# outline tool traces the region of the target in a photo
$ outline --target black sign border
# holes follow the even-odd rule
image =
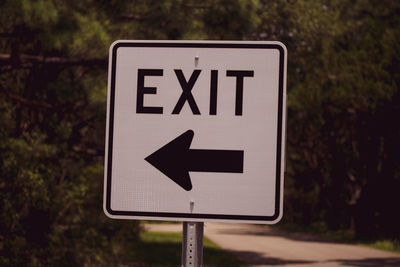
[[[279,43],[239,43],[213,42],[209,43],[199,42],[126,42],[116,42],[112,48],[111,63],[111,77],[110,88],[108,142],[108,155],[106,160],[107,168],[106,201],[105,206],[106,210],[110,215],[115,216],[147,217],[146,219],[153,217],[178,218],[190,220],[191,219],[205,219],[230,220],[259,221],[272,222],[279,218],[280,214],[281,188],[281,170],[284,164],[281,159],[282,151],[283,111],[285,60],[285,50]],[[111,194],[113,143],[114,123],[115,86],[117,50],[122,47],[157,47],[180,48],[224,48],[247,49],[275,49],[279,51],[279,81],[278,104],[277,141],[276,168],[275,207],[273,216],[238,215],[224,214],[209,214],[187,213],[148,212],[136,211],[111,210]]]

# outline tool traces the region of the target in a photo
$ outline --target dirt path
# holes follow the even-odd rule
[[[400,254],[392,253],[359,246],[329,242],[323,240],[319,240],[309,235],[304,234],[290,233],[273,228],[261,225],[235,224],[211,223],[205,223],[205,227],[204,232],[206,236],[226,250],[230,251],[242,261],[252,266],[262,267],[266,266],[311,267],[321,266],[322,267],[344,266],[365,267],[400,267]],[[160,224],[151,224],[144,227],[151,231],[167,231],[182,232],[182,224]]]

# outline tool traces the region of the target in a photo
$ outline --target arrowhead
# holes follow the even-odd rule
[[[188,158],[189,150],[194,134],[193,130],[188,130],[164,146],[144,159],[180,186],[187,191],[191,191],[192,186],[188,170]]]

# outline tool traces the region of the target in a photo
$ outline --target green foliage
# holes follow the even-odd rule
[[[119,251],[129,243],[137,244],[139,228],[137,222],[113,221],[105,217],[102,211],[104,140],[108,49],[114,39],[170,39],[193,38],[241,38],[254,26],[256,2],[236,1],[206,1],[200,4],[194,1],[171,0],[165,1],[147,1],[41,0],[33,1],[0,1],[0,150],[0,266],[85,266],[89,265],[108,266],[118,263]]]
[[[400,237],[400,233],[396,227],[400,221],[390,216],[390,206],[400,201],[395,189],[400,186],[399,167],[399,142],[393,137],[399,135],[400,129],[394,122],[400,113],[398,64],[399,60],[397,49],[399,41],[399,4],[392,1],[381,2],[373,4],[372,1],[358,1],[352,4],[345,1],[326,3],[320,1],[319,5],[325,14],[325,18],[313,17],[319,23],[317,27],[308,26],[305,32],[301,22],[297,33],[311,39],[306,48],[290,46],[288,50],[294,53],[293,63],[294,67],[289,74],[288,157],[288,189],[285,194],[289,203],[287,221],[301,223],[306,225],[316,221],[325,221],[331,229],[351,229],[355,231],[358,238]],[[308,12],[297,14],[301,16],[309,16]]]
[[[360,245],[371,247],[378,249],[395,252],[400,253],[400,243],[398,240],[392,241],[394,240],[384,240],[380,241],[377,241],[373,243],[369,243],[365,244],[366,243],[360,243]]]
[[[117,39],[208,39],[281,40],[288,48],[288,112],[287,173],[285,183],[285,222],[306,225],[322,225],[330,230],[351,230],[360,238],[400,238],[398,215],[394,216],[393,205],[400,202],[400,155],[400,124],[396,123],[400,113],[399,73],[400,65],[400,3],[389,0],[382,1],[370,0],[345,1],[211,0],[202,1],[166,0],[101,1],[89,0],[8,0],[0,2],[0,255],[0,266],[77,266],[90,265],[107,266],[116,261],[124,244],[139,242],[137,222],[115,222],[105,217],[102,212],[104,138],[108,49],[111,42]]]

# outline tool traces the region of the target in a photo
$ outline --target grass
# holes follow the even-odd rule
[[[400,253],[400,241],[398,240],[380,240],[378,241],[373,242],[369,242],[357,243],[360,245],[374,248],[387,251],[398,253]]]
[[[134,248],[133,259],[135,262],[135,266],[149,266],[153,267],[164,266],[172,266],[176,267],[181,265],[182,239],[182,233],[152,232],[141,232],[140,234],[141,242]],[[238,260],[230,253],[221,249],[215,244],[208,239],[204,237],[203,262],[203,266],[207,267],[229,267],[227,266],[234,267],[236,266],[241,267],[249,267]]]

